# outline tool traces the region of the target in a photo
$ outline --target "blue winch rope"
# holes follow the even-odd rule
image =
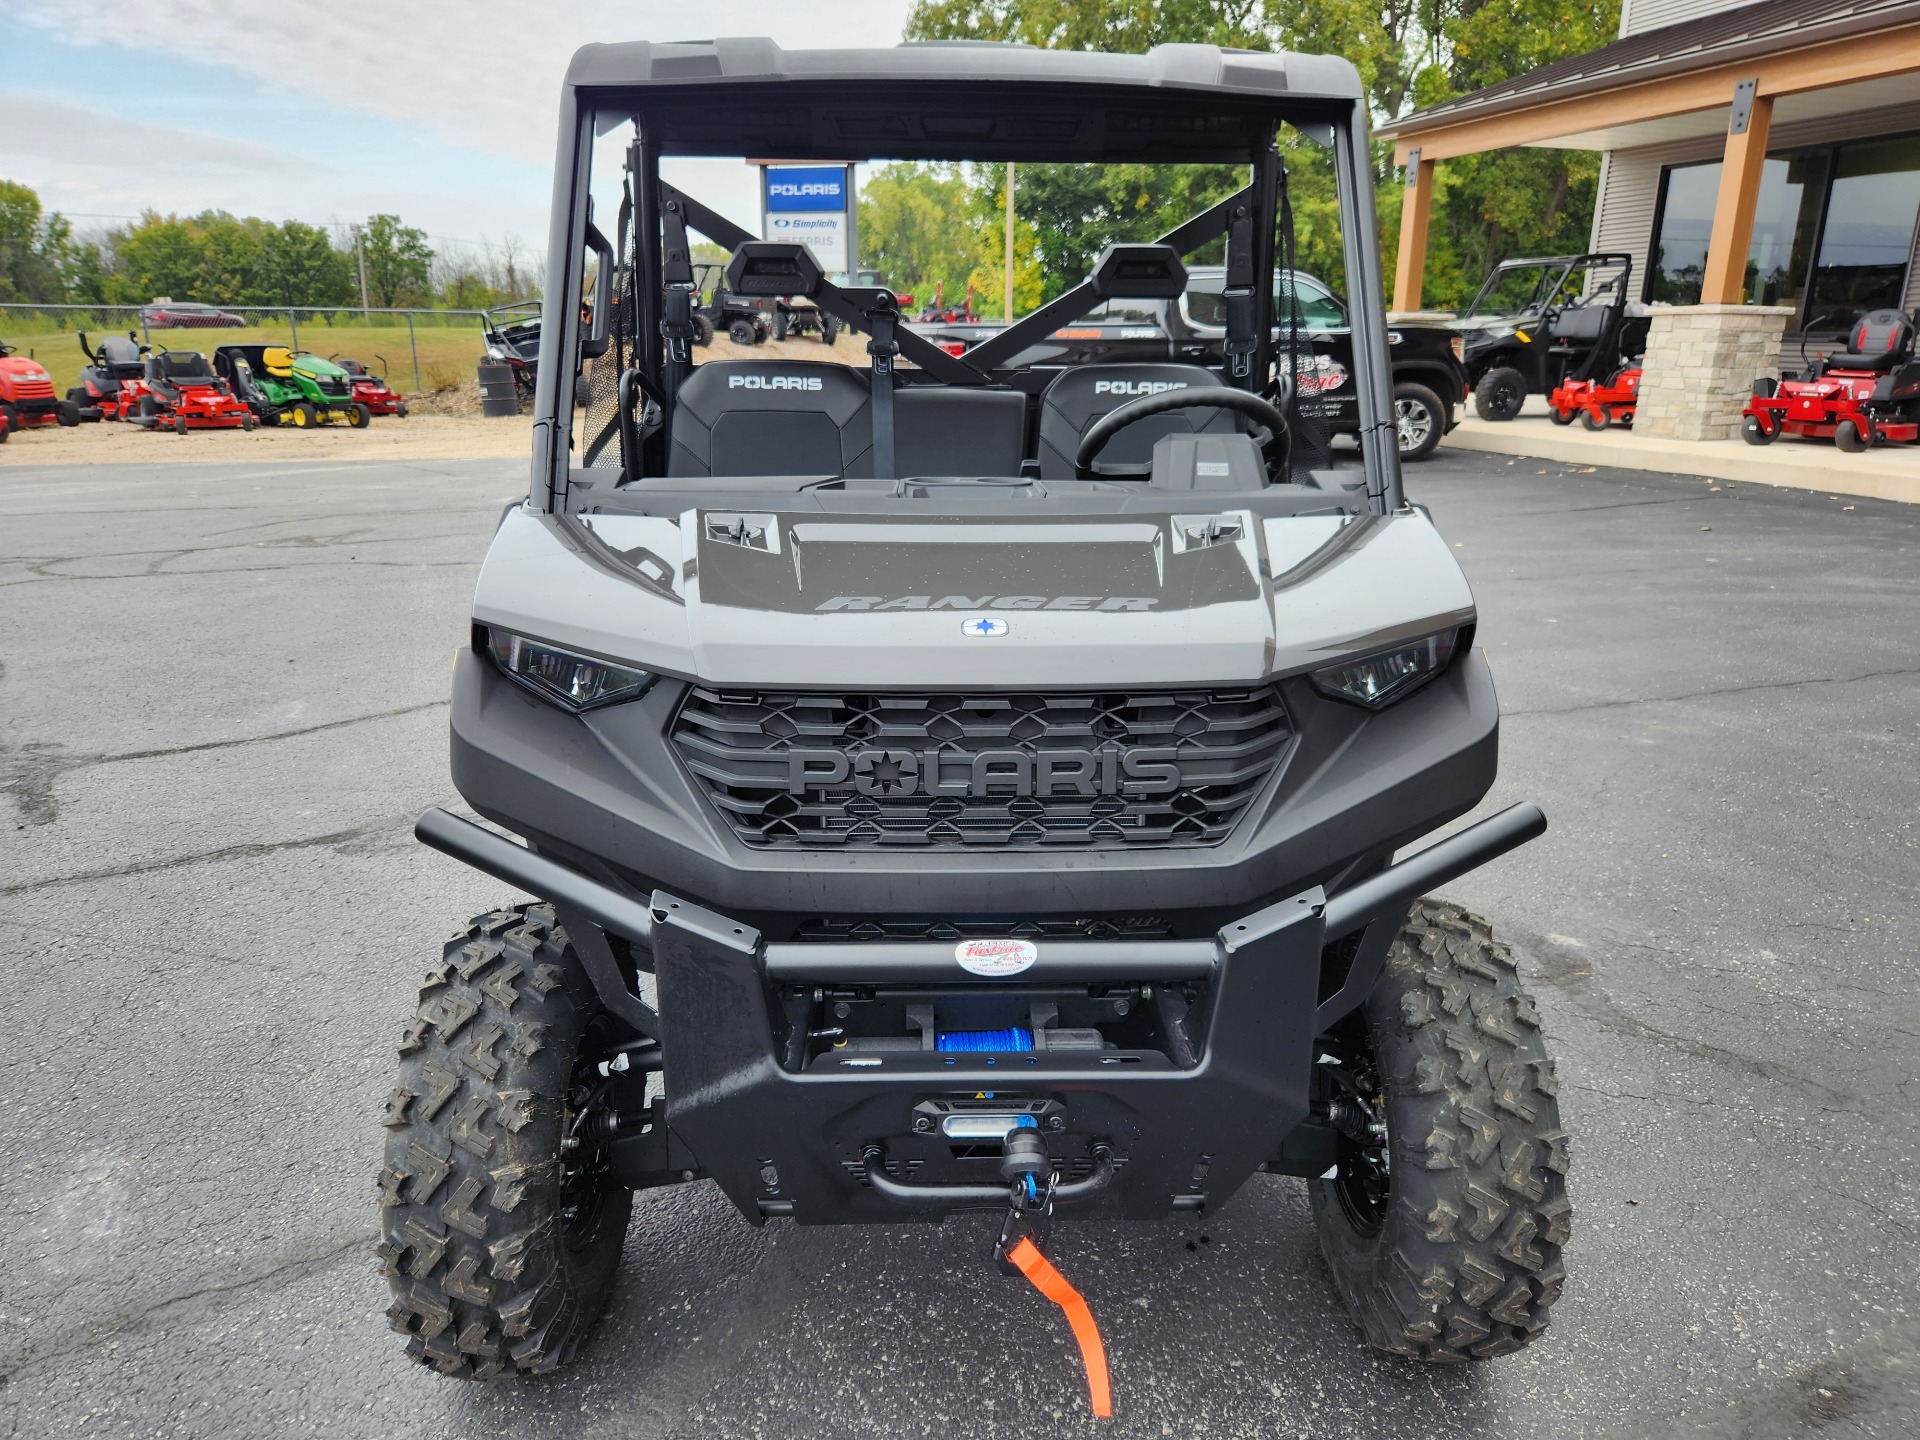
[[[1031,1031],[1020,1026],[994,1030],[939,1032],[936,1036],[936,1050],[944,1052],[1025,1052],[1034,1049]]]

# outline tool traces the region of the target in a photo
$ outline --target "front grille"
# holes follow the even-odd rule
[[[322,392],[328,395],[345,398],[350,396],[350,388],[347,381],[338,377],[320,377],[317,383]]]
[[[1158,692],[918,694],[743,692],[695,687],[683,701],[671,734],[679,755],[738,836],[756,847],[820,849],[931,848],[1114,848],[1207,846],[1223,840],[1270,776],[1292,738],[1287,716],[1272,685],[1247,688]]]

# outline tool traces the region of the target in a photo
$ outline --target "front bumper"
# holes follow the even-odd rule
[[[804,1223],[889,1222],[999,1204],[991,1147],[951,1144],[940,1115],[1017,1112],[1030,1118],[1066,1186],[1113,1196],[1124,1214],[1139,1219],[1222,1204],[1257,1168],[1286,1168],[1286,1146],[1307,1119],[1315,1037],[1363,1003],[1413,898],[1544,832],[1545,818],[1534,805],[1516,805],[1330,898],[1316,886],[1227,925],[1208,940],[1040,942],[1016,976],[986,978],[960,968],[952,945],[774,943],[749,926],[659,891],[643,902],[443,811],[428,811],[416,829],[422,841],[554,903],[606,1008],[661,1045],[666,1087],[664,1154],[683,1146],[751,1222],[782,1215]],[[825,997],[871,998],[902,992],[959,1017],[1034,1001],[1120,993],[1156,1009],[1138,1044],[1077,1051],[943,1053],[935,1049],[844,1052],[812,1046],[808,1031]],[[658,1012],[635,996],[607,935],[617,936],[657,981]],[[1358,936],[1339,963],[1329,942]]]

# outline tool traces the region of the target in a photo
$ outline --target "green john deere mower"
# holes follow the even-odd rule
[[[272,344],[232,344],[218,347],[213,354],[216,371],[265,425],[285,424],[301,429],[343,420],[351,427],[364,428],[372,418],[368,405],[354,400],[351,376],[339,366],[319,356]]]

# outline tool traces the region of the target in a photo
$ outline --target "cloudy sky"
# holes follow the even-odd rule
[[[307,0],[122,0],[77,11],[70,0],[5,0],[0,7],[0,176],[30,185],[83,229],[146,211],[193,213],[210,208],[325,225],[395,211],[448,247],[517,237],[537,250],[544,242],[560,78],[573,49],[590,41],[698,39],[718,35],[766,35],[789,47],[896,43],[910,0],[649,0],[588,4],[572,0],[382,0],[375,4],[311,3]],[[700,193],[756,228],[759,214],[749,173],[731,168],[701,175]]]

